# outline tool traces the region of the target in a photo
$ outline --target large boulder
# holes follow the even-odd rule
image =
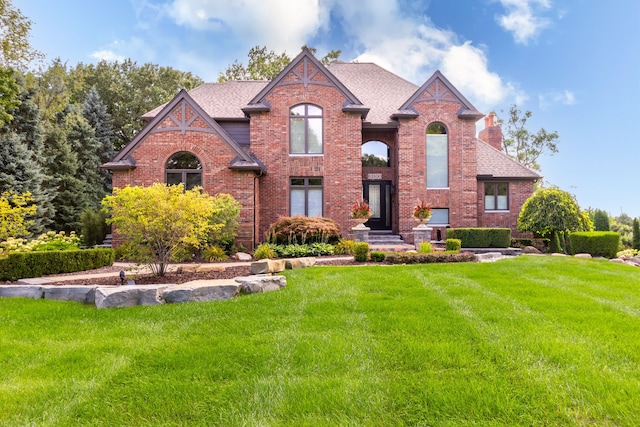
[[[285,260],[281,259],[271,260],[273,259],[265,259],[257,261],[251,263],[251,274],[261,274],[278,273],[284,271],[286,266]]]
[[[73,301],[81,303],[90,304],[95,303],[95,291],[98,286],[70,285],[66,285],[62,286],[48,286],[44,287],[44,298],[52,300]]]
[[[316,261],[315,257],[304,257],[300,258],[286,259],[285,262],[285,269],[296,269],[310,267],[315,265]]]
[[[0,297],[18,297],[36,299],[40,299],[43,297],[44,291],[42,286],[28,285],[0,285]]]
[[[239,291],[239,284],[232,280],[197,280],[178,285],[173,285],[163,290],[161,297],[165,302],[170,303],[219,300],[231,299],[237,295]]]
[[[234,280],[240,284],[240,293],[245,294],[258,293],[278,290],[286,287],[286,277],[274,275],[253,275],[255,276],[238,277]]]
[[[116,287],[98,287],[95,292],[95,303],[97,308],[129,307],[139,305],[155,305],[163,303],[160,297],[161,291],[169,285],[127,285]]]

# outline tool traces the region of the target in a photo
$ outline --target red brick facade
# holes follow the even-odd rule
[[[433,238],[445,236],[445,227],[508,227],[514,230],[521,204],[532,194],[535,177],[504,178],[509,184],[509,212],[486,212],[484,208],[484,180],[479,175],[477,144],[475,122],[482,116],[438,72],[409,98],[404,106],[394,105],[397,114],[378,123],[367,122],[366,117],[370,107],[355,95],[305,49],[288,67],[249,102],[243,101],[245,117],[238,117],[234,120],[249,120],[249,143],[238,143],[219,125],[216,117],[205,112],[194,98],[183,92],[160,111],[146,128],[106,167],[113,170],[113,186],[144,185],[165,181],[165,164],[173,154],[184,150],[197,156],[202,165],[202,185],[207,193],[225,192],[235,197],[242,205],[238,243],[250,249],[264,240],[266,229],[281,216],[290,215],[290,178],[322,178],[322,215],[337,221],[346,237],[351,237],[350,207],[363,196],[363,182],[373,179],[390,182],[390,231],[401,234],[406,241],[413,242],[412,229],[416,225],[412,218],[413,206],[422,198],[434,208],[448,210],[448,224],[434,224]],[[314,105],[322,109],[323,149],[322,154],[290,154],[290,109],[302,104]],[[426,189],[426,129],[433,121],[443,124],[448,134],[448,189]],[[390,167],[362,167],[361,145],[369,141],[381,141],[389,147]],[[499,179],[500,175],[493,174],[492,179]]]

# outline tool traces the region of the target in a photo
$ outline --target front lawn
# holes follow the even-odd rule
[[[397,266],[318,267],[287,272],[288,287],[281,291],[240,297],[230,301],[100,310],[79,304],[42,300],[0,299],[0,425],[221,425],[225,426],[326,425],[381,426],[404,425],[640,425],[640,269],[597,260],[551,257],[520,257],[492,263],[440,264]]]

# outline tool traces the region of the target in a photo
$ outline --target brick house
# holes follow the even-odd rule
[[[114,159],[102,167],[113,171],[113,187],[184,182],[187,188],[201,184],[209,194],[224,192],[233,195],[242,205],[238,242],[251,249],[264,240],[265,230],[281,216],[301,215],[330,217],[339,224],[345,237],[351,237],[350,207],[359,199],[367,199],[375,215],[366,223],[371,229],[400,234],[405,241],[412,242],[413,208],[421,198],[432,206],[432,239],[445,239],[447,227],[509,227],[515,231],[517,217],[522,204],[532,193],[535,182],[540,176],[509,158],[501,150],[502,135],[491,114],[485,118],[485,128],[476,138],[476,122],[484,116],[438,71],[419,87],[372,63],[334,63],[325,68],[306,48],[272,81],[234,81],[202,85],[188,92],[182,91],[171,101],[144,115],[147,125]]]

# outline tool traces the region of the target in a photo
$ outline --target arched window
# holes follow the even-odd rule
[[[446,128],[442,123],[434,122],[428,126],[426,134],[426,184],[427,188],[448,188],[449,184],[448,179],[448,174],[449,170],[448,163],[448,137]]]
[[[184,183],[185,190],[189,190],[197,186],[202,186],[202,165],[200,161],[196,156],[189,152],[182,151],[175,154],[168,160],[165,166],[166,182],[169,185],[174,185]]]
[[[362,167],[390,167],[390,150],[388,145],[379,141],[369,141],[362,145]]]
[[[322,108],[309,104],[301,104],[290,109],[290,154],[323,154],[323,127]]]

